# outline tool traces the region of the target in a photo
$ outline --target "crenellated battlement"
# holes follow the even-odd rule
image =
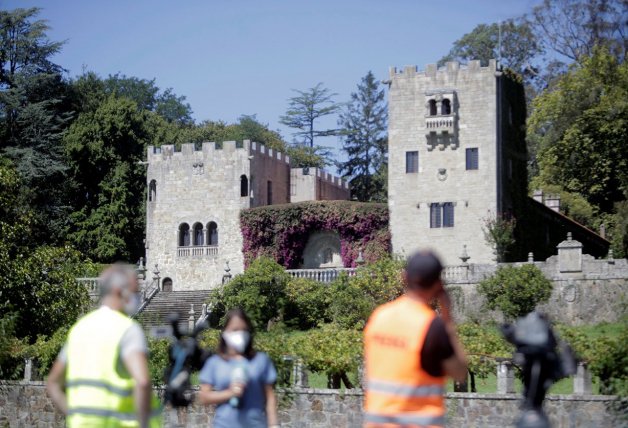
[[[161,147],[147,146],[147,159],[148,163],[165,161],[173,159],[182,160],[198,160],[199,156],[206,158],[223,157],[229,153],[248,153],[250,157],[259,154],[282,161],[286,164],[290,163],[290,157],[282,152],[269,148],[264,145],[247,140],[241,141],[203,142],[200,147],[196,144],[190,143],[183,143],[179,149],[174,145],[162,145]]]
[[[497,61],[492,58],[489,62],[488,66],[482,67],[480,60],[472,60],[465,64],[461,64],[457,61],[447,62],[445,66],[439,67],[435,64],[427,64],[424,71],[420,71],[416,65],[406,66],[402,68],[390,67],[389,72],[390,79],[417,77],[417,76],[430,77],[435,77],[440,74],[452,74],[463,73],[467,74],[482,73],[494,73],[497,69]]]
[[[345,189],[349,188],[347,182],[341,178],[323,170],[316,167],[316,176],[322,180],[337,187]]]

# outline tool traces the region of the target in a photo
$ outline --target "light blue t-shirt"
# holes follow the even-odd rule
[[[207,360],[200,373],[199,378],[199,383],[211,385],[213,390],[219,391],[228,389],[232,380],[232,371],[239,366],[243,366],[247,374],[246,388],[237,408],[227,402],[217,405],[213,426],[217,428],[267,428],[267,421],[265,409],[265,386],[275,384],[277,377],[277,372],[270,358],[264,352],[258,352],[251,360],[243,359],[224,359],[218,355],[214,355]]]

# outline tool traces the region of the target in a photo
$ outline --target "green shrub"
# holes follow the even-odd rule
[[[168,364],[169,360],[169,356],[168,352],[171,341],[167,339],[157,339],[148,337],[149,357],[149,372],[152,385],[156,386],[164,384],[164,371]]]
[[[282,317],[285,303],[285,289],[290,277],[281,266],[268,257],[260,257],[249,266],[244,273],[237,275],[209,299],[209,303],[212,305],[214,314],[221,317],[220,324],[228,310],[237,307],[242,308],[248,315],[257,331],[262,331],[266,329],[270,320]]]
[[[474,377],[485,379],[496,373],[496,367],[495,358],[512,358],[513,347],[504,339],[502,335],[495,326],[484,326],[474,323],[464,323],[457,326],[458,335],[465,351],[468,361],[469,371],[472,377],[472,389],[474,389]]]
[[[531,264],[526,264],[519,267],[508,266],[500,267],[494,275],[480,282],[477,290],[485,297],[488,308],[500,310],[506,318],[511,320],[524,315],[534,310],[537,304],[546,301],[550,298],[552,290],[552,284],[537,267]]]
[[[332,299],[331,290],[329,286],[312,280],[301,278],[293,278],[286,284],[286,299],[287,303],[285,313],[285,320],[286,324],[303,330],[315,327],[321,323],[329,321],[327,314],[327,309]]]
[[[613,339],[603,336],[596,339],[593,343],[592,348],[592,353],[596,356],[590,362],[590,368],[593,374],[599,377],[600,381],[600,392],[606,394],[613,394],[628,398],[628,325],[619,336]]]

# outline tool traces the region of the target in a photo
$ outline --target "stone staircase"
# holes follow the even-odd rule
[[[178,312],[180,316],[179,328],[183,331],[187,331],[189,312],[193,304],[195,322],[200,317],[202,306],[213,292],[212,290],[196,290],[192,291],[172,291],[168,292],[160,291],[153,297],[145,308],[135,317],[140,324],[147,330],[155,326],[162,326],[168,324],[168,316],[173,313]]]

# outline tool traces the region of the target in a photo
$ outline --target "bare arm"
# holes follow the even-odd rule
[[[202,404],[221,404],[227,402],[233,397],[241,397],[244,391],[244,384],[238,383],[233,383],[229,389],[218,391],[213,390],[212,386],[208,384],[201,384],[198,396],[198,401]]]
[[[148,369],[147,355],[143,352],[138,351],[131,353],[127,356],[123,358],[124,365],[128,372],[135,381],[134,392],[134,400],[141,428],[148,427],[151,399],[151,386]]]
[[[440,303],[441,311],[441,317],[444,322],[447,333],[450,339],[450,342],[454,350],[454,354],[443,362],[443,368],[446,374],[461,383],[467,379],[468,370],[466,358],[463,348],[459,341],[457,336],[455,324],[451,315],[451,301],[447,292],[441,285],[441,290],[437,298]]]
[[[269,427],[278,426],[277,400],[275,394],[273,385],[265,385],[266,410],[267,418],[267,422]]]
[[[51,399],[58,409],[66,416],[68,409],[66,396],[64,390],[66,365],[62,360],[56,359],[48,376],[46,387],[48,393]]]

